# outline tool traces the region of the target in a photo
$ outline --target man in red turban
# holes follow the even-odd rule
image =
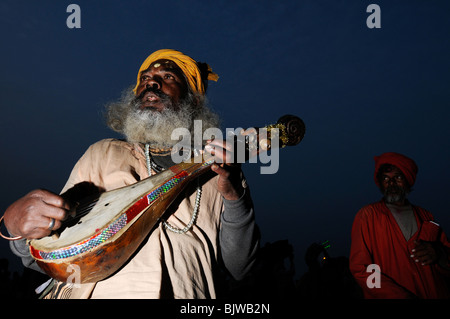
[[[407,198],[416,179],[418,168],[413,160],[401,154],[390,152],[375,157],[375,171],[374,178],[383,195],[383,200],[363,207],[355,217],[352,229],[352,239],[350,257],[350,270],[362,289],[366,298],[398,299],[413,298],[435,299],[440,298],[450,298],[447,282],[450,277],[450,244],[440,226],[434,221],[431,213],[424,209],[410,203]]]

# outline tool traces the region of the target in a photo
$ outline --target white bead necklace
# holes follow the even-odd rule
[[[190,230],[193,225],[198,214],[199,209],[202,190],[200,185],[197,186],[197,191],[195,203],[191,219],[187,225],[182,229],[173,226],[169,223],[167,221],[163,221],[163,226],[164,224],[165,228],[175,233],[179,234],[183,234]],[[145,144],[145,152],[147,168],[149,176],[153,175],[152,174],[151,169],[155,168],[152,161],[151,160],[149,149],[149,144]]]

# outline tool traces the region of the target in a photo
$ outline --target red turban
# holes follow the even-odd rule
[[[393,152],[388,152],[378,156],[374,156],[375,162],[375,171],[374,175],[375,183],[380,187],[377,177],[378,172],[381,165],[386,164],[390,164],[396,167],[402,172],[411,188],[414,185],[417,173],[418,173],[418,168],[415,162],[411,159],[401,154]]]

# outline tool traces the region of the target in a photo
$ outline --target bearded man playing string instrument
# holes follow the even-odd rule
[[[197,62],[183,53],[172,50],[159,50],[150,55],[140,67],[135,88],[126,91],[118,102],[111,103],[107,108],[107,119],[109,127],[125,136],[126,140],[106,139],[91,145],[75,166],[60,196],[42,189],[33,191],[12,204],[4,214],[4,222],[11,239],[23,238],[11,242],[12,252],[21,257],[25,266],[40,270],[31,256],[26,245],[26,239],[41,238],[58,229],[71,211],[73,202],[77,200],[74,195],[92,188],[104,192],[130,185],[173,166],[174,141],[171,136],[173,129],[183,127],[192,132],[193,120],[201,120],[203,129],[218,127],[218,117],[207,106],[206,92],[208,80],[217,80],[217,76],[206,63]],[[251,197],[239,165],[228,165],[231,154],[229,143],[219,140],[209,143],[218,162],[210,167],[214,173],[202,175],[189,185],[169,208],[164,220],[155,227],[129,261],[118,271],[111,276],[98,282],[73,285],[57,281],[45,298],[217,298],[216,279],[217,269],[221,268],[237,280],[244,278],[254,263],[259,244],[259,234],[255,219]],[[77,187],[86,184],[90,187]]]

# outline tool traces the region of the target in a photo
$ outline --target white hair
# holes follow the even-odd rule
[[[139,109],[140,99],[135,96],[131,89],[126,89],[119,100],[106,105],[106,115],[107,125],[113,130],[123,135],[130,142],[135,142],[148,143],[157,148],[165,148],[174,146],[179,140],[171,140],[173,130],[179,128],[187,128],[193,137],[193,128],[194,120],[201,120],[203,130],[219,126],[219,122],[218,115],[211,111],[207,104],[207,98],[203,95],[189,92],[186,97],[178,104],[176,110],[170,105],[172,101],[163,101],[166,105],[162,111],[157,111],[149,109]]]

